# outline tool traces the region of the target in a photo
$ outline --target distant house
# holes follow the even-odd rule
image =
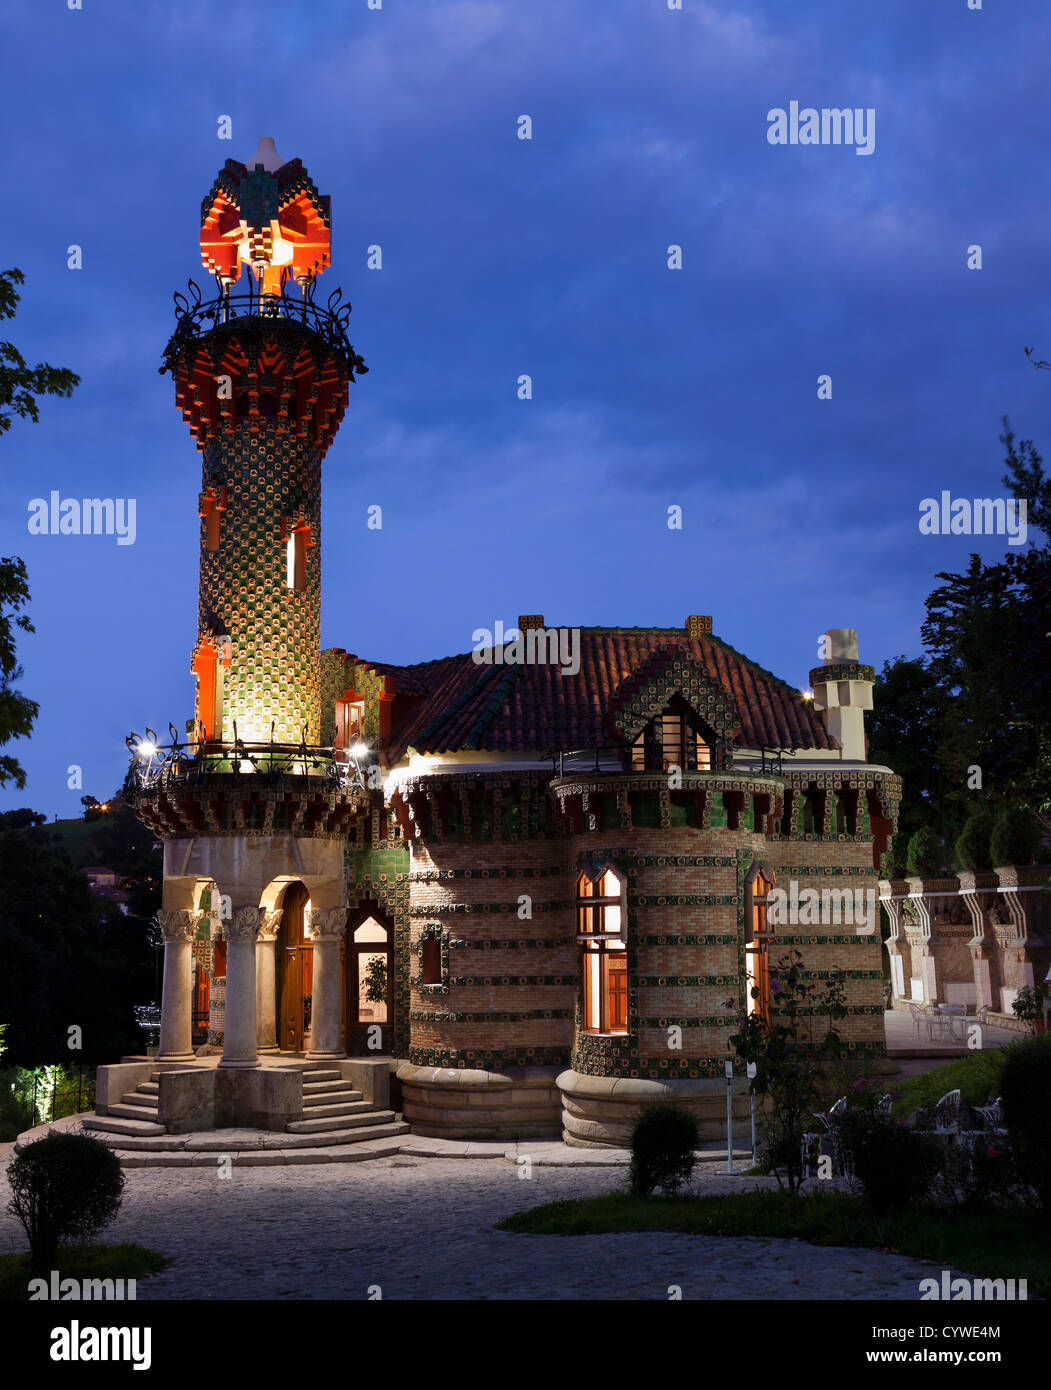
[[[127,915],[130,894],[121,886],[121,876],[115,871],[105,866],[89,866],[82,869],[94,892],[115,903],[123,914]]]

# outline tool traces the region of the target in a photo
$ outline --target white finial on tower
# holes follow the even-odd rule
[[[265,170],[272,173],[282,167],[283,162],[277,153],[273,137],[261,137],[255,154],[248,164],[248,169],[252,170],[258,164],[262,164]]]

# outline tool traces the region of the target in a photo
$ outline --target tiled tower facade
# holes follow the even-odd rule
[[[191,666],[197,682],[192,732],[196,743],[318,743],[321,735],[320,682],[320,464],[346,410],[349,382],[365,367],[343,336],[349,305],[321,310],[312,304],[313,283],[328,260],[329,200],[318,193],[299,160],[280,164],[263,143],[252,167],[229,160],[204,201],[201,238],[203,260],[216,275],[223,296],[211,305],[189,304],[164,358],[176,384],[176,401],[203,454],[198,625]],[[252,265],[259,288],[231,300],[229,293],[244,260]],[[282,289],[290,276],[300,285],[302,300],[286,298]]]

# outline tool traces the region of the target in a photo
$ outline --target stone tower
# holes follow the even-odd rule
[[[340,946],[347,905],[342,846],[368,798],[345,755],[320,746],[320,466],[348,405],[348,386],[366,367],[345,336],[350,309],[336,290],[323,307],[314,302],[315,281],[330,261],[330,208],[299,160],[281,161],[271,139],[263,139],[249,165],[228,159],[202,204],[200,242],[203,265],[216,276],[218,295],[205,301],[193,280],[176,301],[177,324],[160,368],[174,377],[176,401],[202,453],[198,625],[191,663],[197,686],[188,740],[160,748],[152,731],[128,738],[136,757],[127,785],[139,816],[164,843],[163,908],[158,918],[166,949],[158,1062],[169,1065],[193,1058],[193,1018],[205,1013],[209,1041],[222,1042],[222,1068],[253,1072],[261,1054],[277,1052],[277,992],[292,989],[279,964],[312,952],[312,977],[293,980],[300,1015],[312,998],[311,1056],[341,1056]],[[246,1096],[226,1088],[223,1114],[236,1117]],[[296,950],[285,949],[280,933],[292,923]]]

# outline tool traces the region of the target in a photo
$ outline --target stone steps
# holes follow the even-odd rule
[[[348,1101],[338,1099],[328,1103],[318,1103],[305,1107],[300,1123],[320,1119],[335,1119],[343,1116],[363,1113],[374,1112],[374,1107],[368,1102],[362,1100]]]
[[[330,1098],[334,1101],[338,1100],[357,1101],[362,1099],[362,1093],[355,1090],[350,1082],[325,1082],[315,1083],[311,1082],[303,1084],[303,1095],[304,1105],[309,1105],[320,1101],[324,1102]]]
[[[110,1109],[117,1111],[121,1110],[132,1111],[130,1116],[122,1117],[103,1116],[93,1115],[84,1122],[85,1128],[109,1134],[140,1136],[164,1135],[166,1131],[164,1126],[156,1122],[134,1117],[133,1107],[114,1106]]]
[[[286,1133],[297,1135],[313,1135],[333,1132],[367,1126],[371,1123],[387,1123],[394,1120],[394,1112],[387,1110],[376,1111],[367,1103],[361,1103],[361,1108],[355,1108],[348,1113],[333,1116],[323,1115],[321,1117],[287,1122]]]
[[[401,1131],[409,1128],[400,1124],[388,1127],[392,1134],[371,1134],[362,1143],[341,1145],[337,1147],[318,1145],[304,1150],[258,1149],[249,1151],[227,1150],[232,1166],[241,1167],[295,1165],[299,1166],[335,1162],[361,1162],[397,1155],[402,1147]],[[198,1151],[142,1153],[116,1149],[116,1156],[123,1167],[189,1167],[214,1168],[217,1160],[216,1154]]]

